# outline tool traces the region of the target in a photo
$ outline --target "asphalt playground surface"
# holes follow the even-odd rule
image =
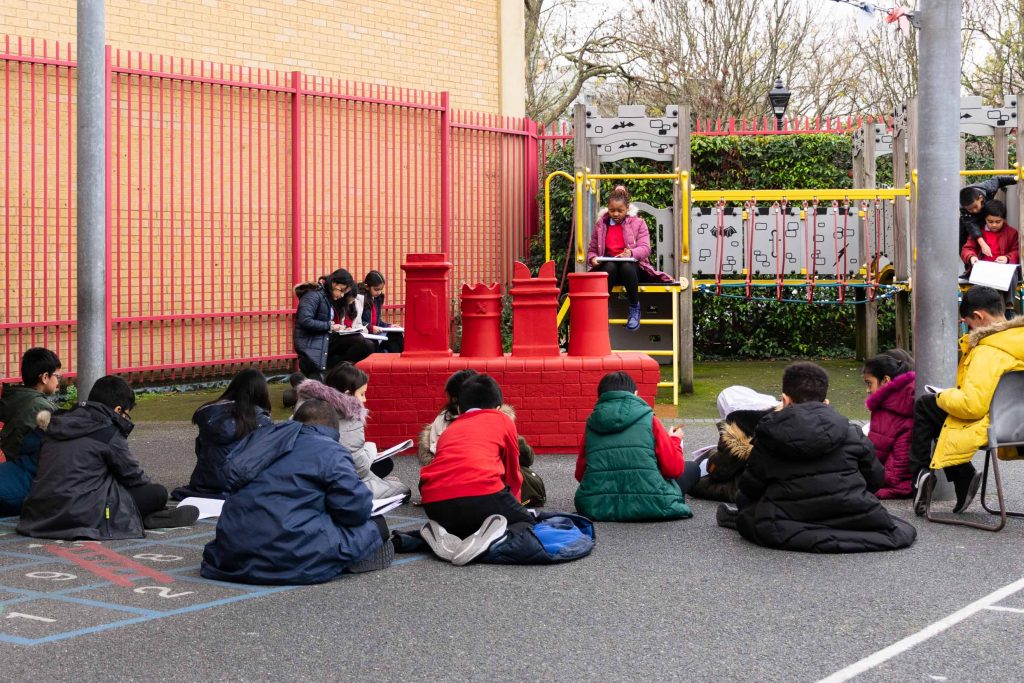
[[[816,556],[760,549],[714,523],[715,504],[697,500],[691,520],[650,524],[597,524],[597,545],[591,556],[570,564],[540,567],[454,566],[423,555],[402,555],[385,571],[346,577],[319,586],[264,590],[205,581],[197,573],[203,544],[213,536],[213,524],[149,535],[146,540],[103,544],[111,556],[142,567],[128,579],[72,559],[77,549],[16,536],[10,519],[0,521],[0,676],[4,681],[223,680],[335,681],[394,680],[604,680],[783,681],[853,680],[862,681],[1020,681],[1024,630],[1024,520],[1012,520],[1000,534],[928,523],[913,516],[908,502],[887,503],[890,511],[913,522],[920,534],[914,547],[900,552],[837,556]],[[129,442],[154,480],[172,487],[186,481],[193,465],[193,428],[185,423],[139,424]],[[573,456],[539,456],[536,469],[546,481],[550,509],[572,510]],[[685,423],[687,451],[714,442],[712,423]],[[1024,503],[1024,478],[1012,462],[1004,470],[1011,499]],[[423,510],[405,505],[388,518],[394,526],[416,528]],[[416,458],[400,457],[397,472],[409,484],[418,481]]]

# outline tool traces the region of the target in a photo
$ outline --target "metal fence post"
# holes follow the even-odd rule
[[[440,179],[441,203],[440,208],[441,252],[450,256],[450,226],[451,179],[450,164],[451,142],[451,110],[449,102],[449,93],[446,91],[441,93],[440,148]]]
[[[106,155],[106,139],[108,120],[108,95],[107,84],[109,69],[104,38],[105,17],[104,0],[79,0],[77,6],[77,132],[78,173],[77,178],[78,218],[78,304],[77,387],[82,401],[87,397],[94,383],[107,372],[109,348],[109,300],[107,296],[107,283],[109,257],[107,240],[109,208],[107,204],[107,188],[110,181]]]
[[[304,195],[303,174],[304,170],[303,155],[304,140],[303,135],[303,104],[302,75],[300,71],[293,71],[291,79],[294,92],[292,102],[291,120],[292,144],[292,181],[292,283],[297,284],[303,281],[304,275],[302,271],[303,265],[302,253],[303,227],[303,208]]]

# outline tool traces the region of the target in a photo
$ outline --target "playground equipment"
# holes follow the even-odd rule
[[[673,283],[641,285],[641,305],[646,309],[640,334],[625,331],[614,301],[610,322],[612,347],[645,352],[673,366],[672,381],[659,384],[691,392],[693,377],[692,293],[757,300],[857,305],[857,356],[863,358],[877,353],[877,304],[881,299],[896,299],[896,344],[910,349],[911,287],[914,279],[917,145],[913,135],[917,102],[898,108],[888,124],[868,122],[853,134],[853,189],[751,190],[723,191],[693,187],[690,181],[690,132],[688,107],[670,106],[662,117],[647,116],[642,106],[621,106],[615,118],[601,118],[582,104],[575,109],[575,173],[553,172],[545,182],[546,254],[550,258],[550,185],[559,178],[574,182],[574,245],[576,271],[586,271],[585,248],[598,213],[602,181],[661,180],[673,183],[673,204],[659,208],[635,202],[639,210],[655,219],[652,240],[657,256],[656,267],[674,277]],[[982,107],[979,100],[965,99],[961,118],[965,131],[980,134],[990,130],[996,137],[996,167],[1008,167],[1007,131],[1019,120],[1018,97],[1011,97],[1003,107]],[[672,173],[619,174],[603,173],[600,164],[633,157],[672,162]],[[907,151],[893,157],[893,188],[876,188],[876,160],[894,149]],[[964,171],[963,176],[1007,174],[1023,178],[1020,165],[1008,170]],[[571,313],[571,294],[559,310],[558,322]],[[1019,192],[1011,212],[1021,216]],[[650,334],[651,329],[668,328],[667,334]],[[801,297],[792,298],[792,287],[802,289]],[[1018,135],[1018,158],[1023,158]]]

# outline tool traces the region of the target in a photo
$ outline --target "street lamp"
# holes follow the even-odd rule
[[[782,120],[792,93],[787,89],[783,83],[781,76],[776,79],[774,86],[768,93],[768,104],[776,119],[776,130],[782,130]]]

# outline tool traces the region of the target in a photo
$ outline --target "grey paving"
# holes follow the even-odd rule
[[[296,589],[33,646],[0,643],[3,680],[358,680],[585,680],[814,681],[910,635],[1023,575],[1024,521],[1014,521],[999,535],[919,522],[905,501],[887,506],[919,527],[919,543],[903,552],[848,556],[810,556],[761,549],[714,525],[714,504],[694,500],[692,520],[655,524],[598,524],[598,545],[589,559],[554,567],[453,566],[422,556],[399,556],[400,564],[382,572],[343,578],[325,585]],[[1024,613],[985,611],[862,676],[859,680],[1018,681]],[[174,487],[185,480],[191,468],[193,431],[187,424],[140,425],[131,439],[151,476]],[[547,482],[551,508],[572,509],[572,456],[540,456],[537,468]],[[72,616],[76,624],[129,618],[83,604]],[[687,449],[707,444],[715,432],[709,423],[687,424]],[[1005,470],[1015,500],[1024,500],[1023,478],[1012,464]],[[397,471],[405,481],[416,482],[415,459],[402,458]],[[159,610],[150,595],[136,595],[124,604]],[[194,539],[167,553],[195,559]],[[422,516],[418,507],[400,508],[402,517]],[[1001,603],[1024,608],[1024,593]],[[115,588],[86,591],[105,600]],[[216,599],[234,592],[200,588]],[[179,566],[176,575],[187,579],[192,570]]]

